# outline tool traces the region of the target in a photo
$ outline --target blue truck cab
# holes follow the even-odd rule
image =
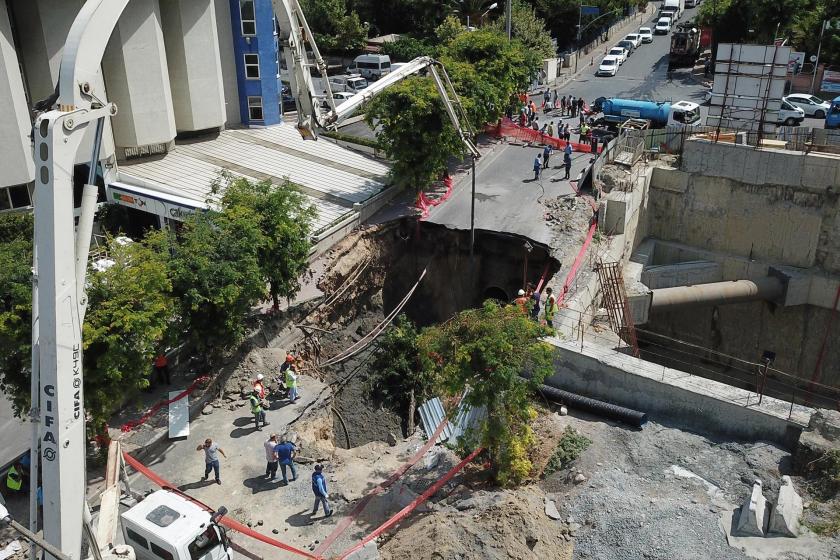
[[[824,125],[826,129],[835,129],[840,128],[840,96],[833,98],[831,106],[825,118],[825,123]]]

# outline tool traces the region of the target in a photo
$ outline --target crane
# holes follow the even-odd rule
[[[40,462],[43,475],[43,535],[51,550],[63,552],[61,560],[80,560],[83,534],[90,540],[95,557],[99,557],[85,496],[85,422],[82,363],[82,329],[87,303],[85,285],[89,248],[97,196],[95,172],[105,119],[117,115],[117,107],[94,87],[107,43],[129,0],[87,0],[80,10],[68,34],[61,62],[55,104],[37,117],[33,131],[35,170],[35,261],[33,269],[32,406],[33,431],[32,458],[33,482],[37,477]],[[474,161],[480,156],[467,125],[462,123],[464,112],[442,64],[424,56],[389,74],[337,107],[327,77],[325,64],[297,0],[272,0],[298,112],[298,129],[305,139],[317,139],[317,129],[334,127],[379,92],[409,76],[425,70],[430,73],[441,96],[447,115]],[[88,182],[84,186],[78,227],[73,224],[73,159],[88,128],[95,131]],[[314,65],[324,78],[328,108],[324,112],[317,102],[310,70]],[[33,494],[30,507],[31,529],[38,529]],[[314,61],[309,60],[306,43],[313,49]],[[48,550],[47,557],[59,559]]]

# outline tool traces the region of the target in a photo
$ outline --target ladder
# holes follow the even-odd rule
[[[603,298],[603,304],[607,311],[611,329],[628,345],[633,357],[640,357],[636,333],[626,294],[621,265],[616,262],[607,263],[599,262],[596,269]]]

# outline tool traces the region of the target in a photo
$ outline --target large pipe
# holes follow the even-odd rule
[[[646,413],[626,408],[565,391],[548,385],[544,384],[540,386],[540,390],[543,394],[567,404],[573,407],[609,418],[615,419],[636,427],[640,427],[647,421],[647,417]]]
[[[765,300],[773,300],[780,299],[784,293],[784,284],[780,279],[773,277],[766,277],[755,280],[741,280],[657,289],[652,290],[651,311],[663,311],[696,306],[707,306],[738,303]]]

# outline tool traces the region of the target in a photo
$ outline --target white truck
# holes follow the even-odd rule
[[[685,0],[664,0],[664,1],[660,9],[660,17],[670,17],[672,25],[682,16],[685,8]]]
[[[360,75],[356,74],[347,75],[331,76],[328,79],[330,89],[334,92],[345,92],[355,94],[367,88],[369,84],[367,80]],[[323,79],[313,77],[313,81],[321,85],[321,90],[326,91],[326,87],[323,86]]]
[[[127,511],[120,515],[123,537],[126,544],[133,547],[137,560],[232,560],[233,556],[229,546],[225,528],[218,524],[220,513],[212,514],[196,503],[176,493],[165,490],[158,490]]]

